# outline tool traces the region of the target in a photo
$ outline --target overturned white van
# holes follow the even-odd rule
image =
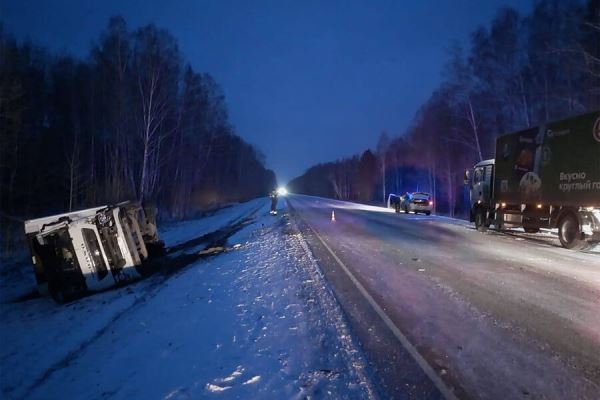
[[[149,258],[164,253],[164,244],[158,239],[154,209],[142,207],[141,203],[125,202],[114,205],[98,207],[25,221],[25,230],[35,272],[38,290],[42,294],[49,294],[58,302],[62,303],[83,296],[86,292],[102,290],[118,284],[138,279],[142,276],[144,264]]]

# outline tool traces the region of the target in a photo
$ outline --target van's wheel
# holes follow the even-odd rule
[[[65,302],[63,291],[59,288],[60,289],[49,289],[50,294],[54,301],[59,304],[64,304]]]
[[[560,242],[562,246],[568,249],[580,250],[585,248],[587,245],[586,241],[582,239],[579,227],[579,223],[577,218],[573,213],[568,213],[561,218],[558,223],[559,237]]]
[[[475,222],[475,226],[478,231],[483,232],[487,231],[487,228],[489,228],[489,223],[486,222],[485,210],[481,209],[480,209],[476,211]]]
[[[62,277],[59,273],[53,266],[49,265],[45,272],[48,284],[48,291],[51,296],[56,303],[60,304],[64,304],[66,301],[64,294],[63,286],[62,281]]]
[[[62,285],[57,282],[49,282],[48,288],[51,296],[55,302],[59,304],[63,304],[67,302],[68,298]]]
[[[56,303],[63,304],[73,301],[84,296],[86,292],[86,289],[84,281],[80,281],[69,275],[65,275],[53,269],[48,276],[48,291]]]
[[[166,250],[164,241],[160,240],[162,241],[150,242],[146,243],[146,248],[148,252],[148,258],[157,258],[162,257],[166,255]]]
[[[431,213],[430,211],[426,211],[425,213],[428,217]]]
[[[81,287],[58,285],[51,285],[55,287],[52,287],[49,284],[49,291],[52,297],[56,303],[60,304],[64,304],[72,301],[76,299],[80,298],[84,295],[84,291]]]

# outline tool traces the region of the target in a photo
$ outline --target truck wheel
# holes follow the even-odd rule
[[[63,285],[56,281],[54,282],[49,282],[49,292],[54,301],[59,304],[64,304],[71,300],[68,294]]]
[[[62,288],[49,287],[49,292],[54,301],[59,304],[64,304],[66,301]]]
[[[166,251],[164,241],[155,241],[157,242],[152,242],[146,243],[146,247],[148,252],[148,258],[157,258],[162,257],[166,255]]]
[[[569,213],[562,217],[559,221],[558,225],[559,235],[559,239],[562,246],[568,249],[580,250],[586,247],[587,243],[582,239],[579,227],[579,223],[575,215]]]
[[[62,273],[51,267],[47,270],[48,288],[49,293],[56,303],[63,304],[73,301],[84,296],[86,292],[86,288],[85,283],[72,275]]]
[[[431,213],[430,211],[426,211],[425,213],[428,217]]]
[[[485,232],[489,226],[490,225],[486,223],[486,220],[485,211],[481,209],[476,211],[475,222],[475,226],[477,230],[481,232]]]
[[[497,215],[496,216],[495,220],[494,218],[494,222],[495,230],[496,230],[500,232],[505,230],[504,224],[501,216]]]

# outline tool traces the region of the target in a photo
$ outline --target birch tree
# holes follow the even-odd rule
[[[138,197],[142,200],[153,196],[159,176],[159,168],[161,161],[161,147],[166,137],[173,132],[174,127],[169,119],[174,117],[173,113],[176,102],[178,72],[179,74],[179,55],[177,46],[172,36],[165,31],[150,25],[138,30],[134,36],[134,53],[133,70],[135,83],[137,90],[137,104],[138,115],[137,128],[141,141],[142,153]]]

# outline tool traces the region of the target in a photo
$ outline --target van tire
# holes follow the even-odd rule
[[[61,304],[67,303],[82,297],[86,294],[86,288],[83,276],[75,276],[72,274],[66,274],[51,268],[46,269],[48,285],[48,292],[56,303]]]
[[[65,299],[64,293],[61,287],[56,287],[53,285],[49,285],[49,292],[52,298],[55,302],[59,304],[63,304],[66,302]]]

